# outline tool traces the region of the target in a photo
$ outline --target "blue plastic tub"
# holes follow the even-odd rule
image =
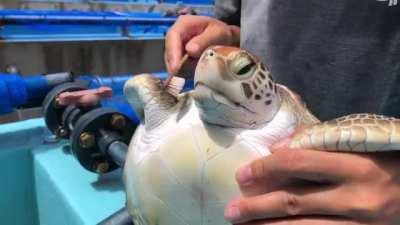
[[[89,172],[83,169],[69,152],[67,141],[49,144],[44,142],[46,131],[42,118],[0,126],[0,176],[2,180],[0,187],[0,212],[1,224],[16,225],[94,225],[124,206],[124,194],[120,170],[104,176],[100,176]]]

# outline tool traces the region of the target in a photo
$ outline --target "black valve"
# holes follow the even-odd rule
[[[137,126],[129,117],[114,109],[101,107],[101,96],[111,96],[109,88],[103,87],[98,89],[88,90],[87,85],[83,82],[72,82],[63,84],[56,87],[47,95],[43,103],[43,113],[46,124],[50,131],[58,137],[65,139],[70,139],[72,151],[82,166],[90,171],[98,173],[105,173],[110,172],[124,165],[129,142]],[[90,94],[91,98],[87,98]]]
[[[82,82],[70,82],[63,84],[59,85],[52,89],[46,96],[43,102],[42,107],[42,113],[44,117],[47,128],[55,135],[60,138],[68,139],[70,132],[74,122],[76,122],[78,117],[84,113],[91,110],[93,108],[78,108],[73,105],[65,106],[61,105],[57,103],[57,98],[61,93],[66,92],[86,90],[87,88],[86,84]]]
[[[88,112],[79,118],[75,125],[70,138],[72,151],[82,166],[90,171],[102,174],[110,172],[118,168],[123,166],[128,148],[128,144],[137,126],[124,115],[114,109],[104,108],[98,108]]]

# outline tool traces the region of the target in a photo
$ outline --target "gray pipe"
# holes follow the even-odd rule
[[[123,168],[128,150],[128,145],[120,141],[115,141],[109,145],[108,151],[108,155],[112,158],[114,162],[122,168]]]
[[[124,207],[104,220],[97,224],[98,225],[134,225],[134,223],[132,221],[132,219],[128,212],[126,208]]]

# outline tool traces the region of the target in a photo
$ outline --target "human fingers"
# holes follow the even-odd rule
[[[207,26],[203,32],[194,37],[186,44],[185,48],[188,54],[193,57],[197,58],[201,56],[202,52],[210,46],[217,45],[238,45],[237,39],[239,38],[237,34],[235,34],[234,27],[219,21],[213,21]]]
[[[164,56],[167,69],[170,74],[174,74],[179,68],[179,63],[182,58],[185,51],[184,46],[191,38],[201,33],[207,26],[212,19],[208,17],[200,16],[190,16],[186,15],[184,16],[180,16],[175,23],[169,30],[167,33],[165,41],[165,51]]]
[[[311,150],[280,150],[268,156],[257,159],[248,164],[243,166],[236,171],[236,179],[242,191],[246,195],[257,195],[272,191],[294,181],[302,180],[306,181],[329,184],[340,182],[348,176],[353,165],[351,160],[336,153],[326,152],[322,152]]]
[[[239,225],[367,225],[364,223],[355,221],[348,219],[337,217],[332,217],[312,216],[309,216],[305,217],[296,217],[286,218],[267,220],[261,220],[242,223]]]
[[[225,212],[225,218],[234,223],[239,223],[249,221],[253,221],[261,219],[269,219],[284,218],[296,216],[326,215],[331,216],[346,216],[352,212],[350,207],[343,198],[346,194],[342,192],[340,187],[330,186],[321,186],[299,187],[294,187],[286,190],[282,190],[251,197],[242,197],[232,201],[227,206]]]

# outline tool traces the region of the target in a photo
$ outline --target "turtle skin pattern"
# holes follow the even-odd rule
[[[319,150],[334,151],[359,152],[369,152],[390,151],[400,149],[400,119],[378,115],[362,113],[364,114],[352,114],[328,121],[316,124],[299,131],[295,134],[292,143],[289,145],[293,148],[306,148]]]

